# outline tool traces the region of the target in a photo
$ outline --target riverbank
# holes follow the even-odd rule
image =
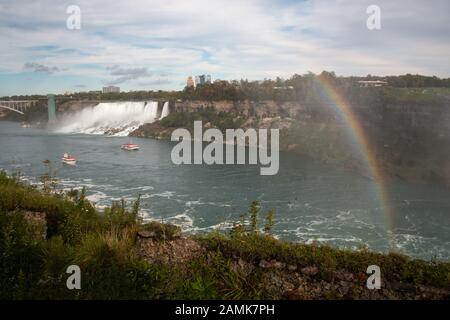
[[[13,299],[237,299],[447,299],[450,293],[450,264],[411,259],[399,254],[379,254],[362,249],[358,251],[342,250],[326,246],[297,244],[277,240],[271,236],[272,216],[269,212],[259,212],[257,203],[252,203],[244,223],[239,223],[227,234],[214,232],[198,236],[186,235],[177,227],[156,222],[144,223],[139,217],[139,199],[128,206],[120,200],[100,213],[86,200],[84,192],[50,193],[27,186],[0,174],[0,250],[3,254],[0,269],[0,298]],[[66,268],[72,264],[79,265],[82,274],[81,290],[68,290]],[[366,286],[368,265],[378,265],[381,269],[382,286],[380,290],[369,290]]]

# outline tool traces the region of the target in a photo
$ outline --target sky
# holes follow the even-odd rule
[[[118,85],[123,91],[136,90],[179,90],[183,88],[189,75],[210,74],[213,79],[242,79],[256,80],[279,77],[287,78],[296,73],[334,71],[338,75],[395,75],[409,73],[450,77],[450,0],[425,1],[421,0],[269,0],[115,0],[73,0],[69,1],[51,0],[0,0],[0,96],[20,94],[42,94],[97,90],[106,85]],[[366,22],[370,15],[366,12],[368,5],[377,5],[380,9],[381,30],[368,30]],[[73,18],[73,11],[66,12],[71,4],[80,8],[80,29],[67,28],[67,20]]]

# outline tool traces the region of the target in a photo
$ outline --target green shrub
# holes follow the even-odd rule
[[[160,240],[171,240],[180,236],[181,234],[181,228],[177,226],[169,224],[164,224],[156,221],[152,221],[144,224],[138,227],[140,231],[146,231],[153,239]]]
[[[0,298],[4,299],[19,298],[28,298],[27,292],[36,284],[38,279],[42,262],[42,250],[43,240],[36,236],[35,226],[28,224],[20,212],[15,212],[7,213],[0,210]]]
[[[198,110],[189,112],[178,112],[170,114],[166,117],[161,120],[161,125],[164,127],[182,127],[188,129],[192,131],[193,129],[194,121],[202,121],[204,125],[209,122],[212,125],[216,127],[223,132],[227,129],[235,129],[240,128],[244,121],[245,120],[231,112],[217,112],[211,108],[206,108]]]

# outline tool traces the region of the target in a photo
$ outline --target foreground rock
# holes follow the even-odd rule
[[[378,290],[369,290],[366,285],[367,275],[363,272],[354,273],[343,269],[337,269],[331,272],[328,270],[325,278],[317,266],[295,265],[273,259],[269,260],[247,261],[235,253],[228,257],[218,250],[209,250],[200,240],[183,236],[160,239],[155,232],[146,230],[139,232],[137,247],[139,255],[148,262],[152,264],[163,265],[183,271],[188,263],[197,259],[204,266],[213,270],[219,260],[224,265],[228,265],[235,278],[241,281],[253,281],[255,274],[259,274],[258,283],[252,283],[264,296],[276,299],[305,300],[328,299],[399,299],[403,300],[420,299],[450,299],[450,289],[382,280],[382,288]]]
[[[163,127],[160,123],[160,121],[156,121],[156,122],[145,124],[141,126],[137,129],[130,133],[129,135],[135,137],[144,137],[148,138],[168,140],[171,136],[171,133],[177,128],[171,128]]]

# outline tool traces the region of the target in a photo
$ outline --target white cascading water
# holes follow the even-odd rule
[[[120,136],[126,136],[144,123],[150,123],[158,120],[157,116],[158,112],[158,102],[154,101],[146,102],[122,102],[100,103],[92,107],[85,108],[73,114],[67,115],[60,120],[56,131],[62,133],[106,134]],[[166,102],[163,108],[160,119],[168,115],[168,103]]]
[[[169,115],[169,103],[167,102],[165,102],[163,106],[162,112],[160,117],[159,120],[160,120]]]

